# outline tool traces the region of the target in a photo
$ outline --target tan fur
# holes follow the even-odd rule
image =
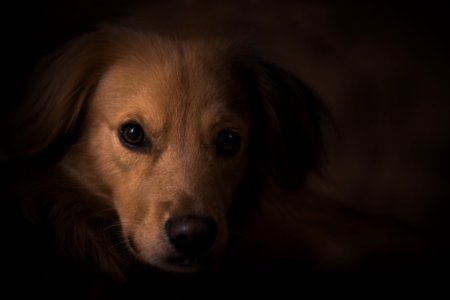
[[[171,215],[194,213],[212,216],[219,225],[219,237],[212,251],[218,258],[223,253],[227,235],[226,216],[232,197],[244,176],[247,143],[250,131],[249,112],[228,100],[245,96],[233,94],[222,85],[228,80],[204,64],[204,49],[196,49],[197,44],[180,50],[166,40],[167,45],[161,45],[161,51],[168,51],[167,61],[155,61],[155,46],[148,41],[148,48],[136,53],[131,52],[108,70],[100,82],[91,102],[86,119],[86,126],[80,139],[81,147],[76,147],[63,162],[75,169],[83,168],[81,172],[97,174],[102,184],[110,188],[123,227],[124,235],[133,237],[139,250],[136,254],[144,262],[170,269],[164,262],[165,254],[172,251],[160,227]],[[127,120],[136,120],[145,128],[152,140],[151,153],[137,153],[125,148],[117,137],[117,129]],[[238,156],[228,160],[215,157],[214,136],[222,128],[232,128],[239,132],[243,139],[242,151]],[[190,66],[195,61],[196,67]]]

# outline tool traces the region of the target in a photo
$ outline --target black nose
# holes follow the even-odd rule
[[[169,219],[166,223],[165,226],[166,233],[170,241],[177,251],[187,257],[192,258],[198,257],[205,253],[212,245],[217,235],[217,224],[213,219],[205,217],[192,215],[188,215],[184,216],[180,216]]]

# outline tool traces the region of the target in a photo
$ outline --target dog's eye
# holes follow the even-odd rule
[[[131,123],[126,123],[121,126],[119,130],[119,137],[123,145],[129,148],[133,148],[134,149],[139,148],[143,148],[148,146],[149,142],[145,135],[143,128],[139,124],[134,122],[129,122]]]
[[[240,140],[241,142],[240,135],[236,132],[232,130],[226,129],[219,132],[216,141],[216,147],[218,154],[225,156],[231,156],[236,155],[238,151],[240,146]]]

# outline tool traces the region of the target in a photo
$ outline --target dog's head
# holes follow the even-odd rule
[[[262,59],[240,52],[236,45],[221,41],[210,41],[199,38],[165,38],[130,29],[109,28],[100,30],[77,39],[43,62],[43,68],[29,92],[33,104],[24,115],[26,122],[15,152],[21,156],[54,157],[75,178],[90,189],[100,189],[119,216],[122,237],[128,248],[140,261],[169,271],[188,272],[219,264],[227,242],[227,216],[233,201],[249,201],[235,198],[250,181],[253,185],[262,173],[272,176],[276,182],[292,186],[317,162],[317,149],[320,143],[319,105],[315,96],[303,83],[288,72]]]

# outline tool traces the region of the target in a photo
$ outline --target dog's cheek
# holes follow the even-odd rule
[[[213,248],[212,249],[212,255],[213,264],[215,265],[219,265],[224,255],[229,238],[228,223],[225,216],[218,221],[220,230],[217,239]]]
[[[84,162],[85,168],[91,168],[91,174],[106,187],[110,194],[114,205],[118,210],[120,215],[130,219],[134,219],[139,216],[139,212],[143,213],[147,210],[141,203],[146,201],[139,200],[147,193],[141,191],[151,163],[144,153],[134,153],[122,145],[118,139],[116,131],[103,124],[92,122],[91,128],[86,138],[88,146],[85,155],[87,158]]]
[[[246,146],[242,151],[239,156],[228,161],[222,162],[221,166],[223,177],[222,181],[227,184],[225,185],[230,188],[231,195],[233,194],[238,190],[239,190],[245,179],[245,176],[249,167],[249,162],[247,150]]]

